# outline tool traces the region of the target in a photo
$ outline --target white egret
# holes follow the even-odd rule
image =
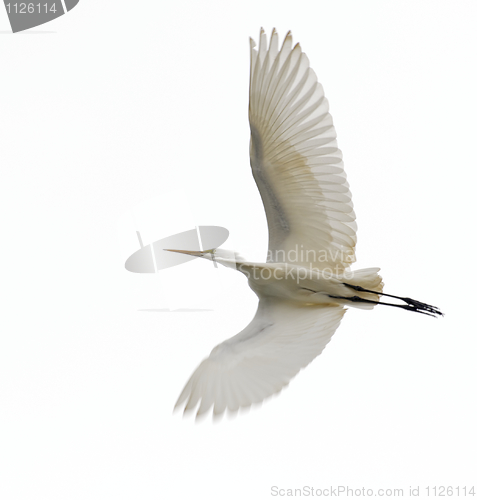
[[[323,89],[299,44],[292,46],[291,31],[287,34],[279,51],[277,32],[273,29],[269,46],[262,28],[258,50],[251,38],[251,55],[249,101],[249,117],[251,132],[250,153],[252,172],[260,192],[266,213],[269,233],[269,249],[266,263],[248,262],[232,253],[213,249],[206,251],[170,250],[206,258],[236,269],[247,276],[249,285],[259,298],[258,309],[251,323],[241,332],[216,346],[191,376],[178,399],[176,407],[186,403],[184,412],[194,409],[200,401],[197,417],[212,408],[215,416],[260,402],[282,389],[303,368],[322,352],[337,328],[345,312],[345,305],[370,309],[377,305],[386,305],[435,316],[443,314],[437,308],[412,299],[385,294],[378,267],[351,272],[348,267],[355,261],[356,227],[353,206],[333,123]],[[403,303],[379,301],[382,296],[397,298]]]

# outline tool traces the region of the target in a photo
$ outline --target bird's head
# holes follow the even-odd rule
[[[237,252],[230,250],[216,248],[212,249],[199,251],[179,250],[173,249],[164,249],[164,250],[172,252],[180,253],[192,256],[199,257],[209,260],[213,262],[222,264],[226,267],[230,267],[236,269],[237,264],[241,262],[245,262],[245,259]]]

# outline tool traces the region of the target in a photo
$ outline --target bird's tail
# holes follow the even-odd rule
[[[444,315],[437,307],[406,297],[402,297],[389,294],[383,293],[384,284],[380,275],[378,274],[379,268],[369,268],[356,271],[349,277],[344,275],[342,284],[354,292],[352,296],[334,296],[355,307],[364,308],[372,308],[378,305],[383,305],[395,307],[436,317]],[[405,303],[383,302],[380,297],[389,297]]]
[[[356,296],[364,300],[363,302],[357,301],[351,304],[354,307],[365,309],[371,309],[375,307],[379,301],[380,294],[382,293],[384,285],[382,278],[379,274],[380,268],[367,268],[358,270],[348,273],[341,277],[343,284],[348,284],[352,286],[361,288],[362,290],[356,290]]]

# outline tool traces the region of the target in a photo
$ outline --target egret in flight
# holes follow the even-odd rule
[[[299,44],[293,46],[291,31],[287,34],[279,50],[278,35],[273,29],[269,45],[262,28],[257,51],[252,38],[249,93],[250,151],[251,169],[265,208],[269,234],[269,247],[266,263],[248,262],[237,254],[217,249],[204,251],[170,250],[209,259],[243,273],[259,299],[258,309],[250,324],[242,331],[216,346],[190,377],[175,406],[185,405],[184,413],[199,405],[197,417],[213,408],[214,417],[259,403],[285,387],[295,375],[321,353],[336,330],[348,306],[370,309],[378,305],[386,305],[433,316],[442,315],[438,308],[412,299],[385,294],[378,267],[352,271],[348,268],[355,260],[356,230],[355,214],[332,119],[322,87]],[[391,297],[400,301],[381,301],[381,297]]]

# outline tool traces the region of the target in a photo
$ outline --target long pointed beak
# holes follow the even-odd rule
[[[184,250],[166,249],[162,249],[166,251],[180,253],[192,256],[200,257],[204,255],[204,252],[200,251],[188,251]]]

